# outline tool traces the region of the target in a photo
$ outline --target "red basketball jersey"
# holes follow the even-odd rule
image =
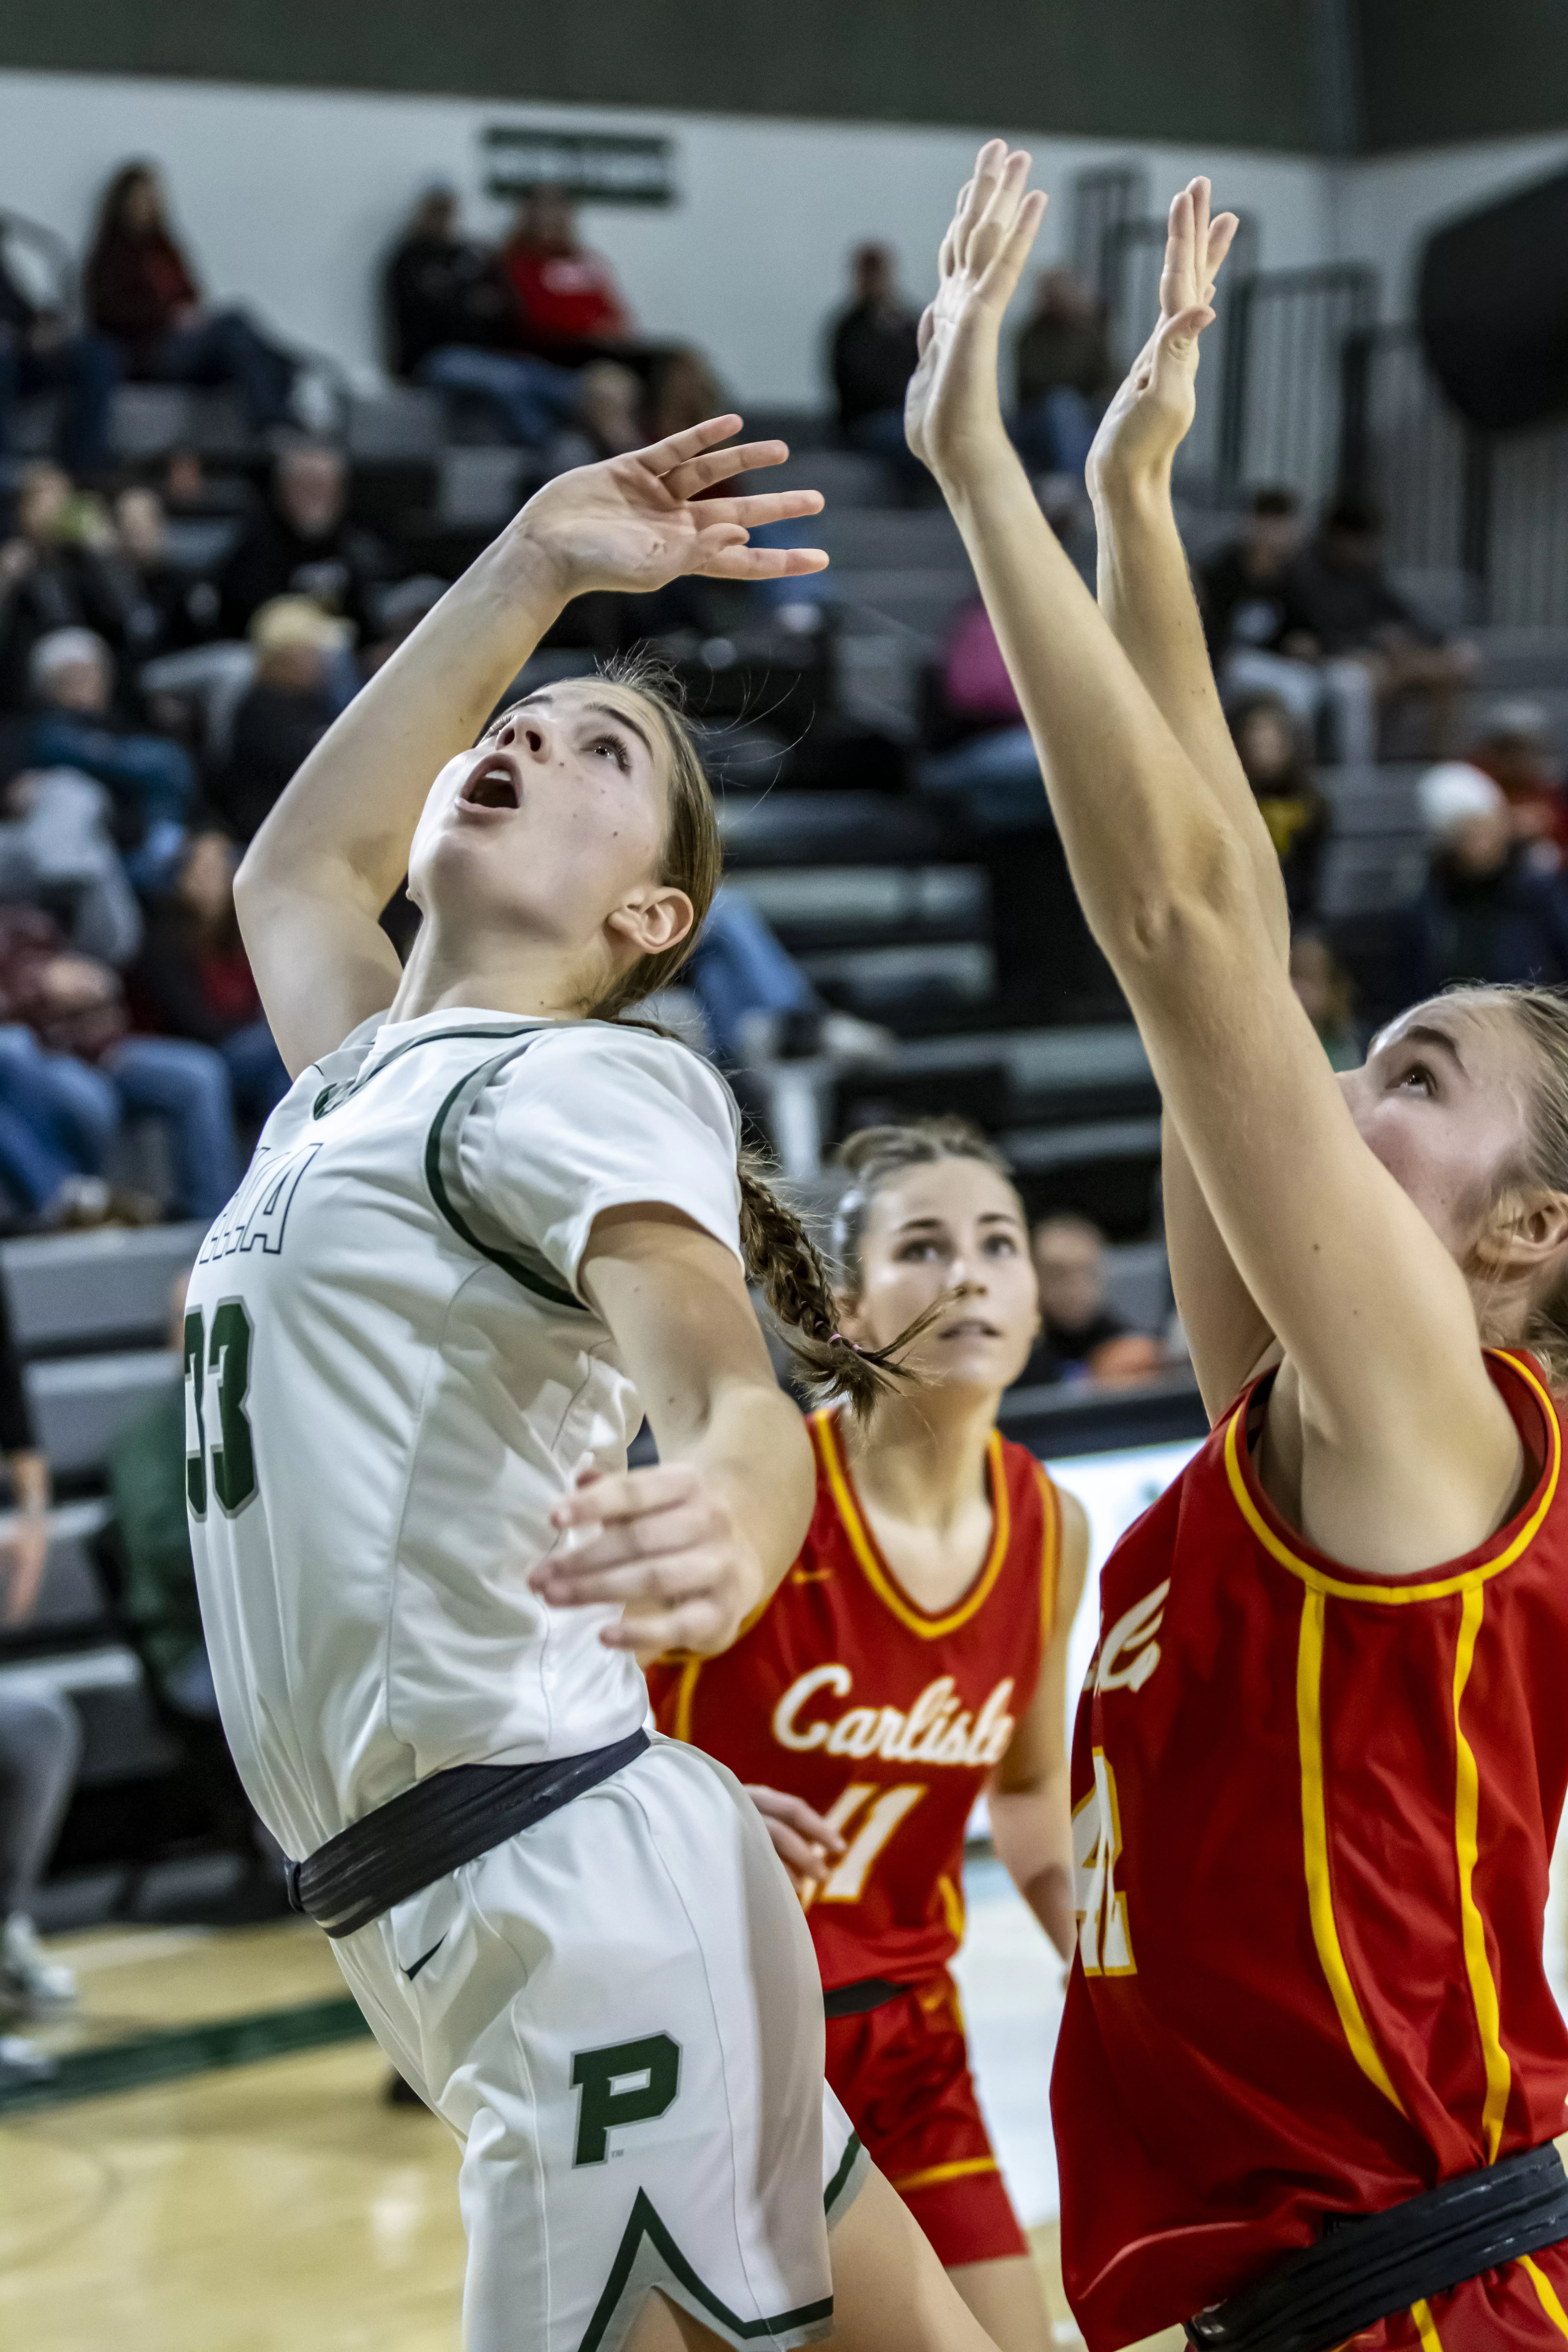
[[[659,1729],[703,1747],[744,1780],[795,1793],[834,1823],[848,1848],[808,1906],[825,1987],[872,1977],[915,1985],[940,1971],[963,1940],[962,1866],[964,1828],[974,1801],[1033,1693],[1055,1604],[1060,1517],[1055,1488],[1033,1455],[993,1433],[988,1457],[994,1533],[973,1584],[950,1609],[932,1616],[910,1600],[883,1559],[856,1496],[834,1412],[818,1412],[809,1422],[818,1468],[816,1507],[800,1556],[761,1615],[720,1658],[656,1665],[648,1675]]]
[[[1326,2216],[1374,2210],[1562,2132],[1568,2120],[1568,2032],[1543,1972],[1547,1872],[1568,1776],[1568,1519],[1557,1412],[1529,1361],[1494,1353],[1487,1365],[1540,1472],[1523,1510],[1489,1542],[1436,1571],[1392,1582],[1335,1565],[1283,1524],[1258,1484],[1251,1452],[1267,1381],[1258,1383],[1114,1551],[1101,1577],[1101,1641],[1078,1711],[1072,1771],[1079,1937],[1053,2080],[1067,2291],[1092,2352],[1105,2352],[1219,2301],[1319,2234]]]

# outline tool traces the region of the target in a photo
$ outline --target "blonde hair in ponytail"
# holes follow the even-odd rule
[[[748,1276],[762,1291],[811,1393],[841,1393],[860,1416],[899,1381],[912,1377],[896,1358],[924,1328],[931,1317],[922,1317],[889,1349],[865,1351],[842,1337],[828,1270],[800,1218],[770,1189],[760,1157],[743,1149],[739,1157],[742,1244]],[[722,849],[709,783],[684,713],[674,672],[639,651],[602,664],[601,675],[646,703],[669,753],[668,824],[658,878],[687,894],[695,910],[692,929],[675,947],[636,960],[590,1011],[590,1017],[614,1021],[671,982],[693,949],[721,876]]]
[[[1461,987],[1450,992],[1472,1003],[1501,1004],[1518,1021],[1535,1051],[1541,1075],[1531,1097],[1525,1155],[1501,1187],[1504,1195],[1515,1188],[1568,1193],[1568,994],[1543,985]],[[1568,1260],[1555,1283],[1534,1300],[1521,1344],[1539,1358],[1552,1391],[1568,1391]]]

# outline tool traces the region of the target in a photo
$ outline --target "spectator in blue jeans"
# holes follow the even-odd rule
[[[105,336],[68,331],[59,313],[37,304],[12,271],[0,241],[0,454],[7,448],[12,414],[18,400],[45,391],[58,394],[54,422],[54,453],[60,466],[72,476],[98,470],[107,461],[110,404],[122,373],[118,350]]]
[[[36,642],[29,659],[29,681],[37,712],[28,734],[30,762],[38,769],[74,769],[96,780],[108,789],[116,807],[116,830],[132,879],[142,890],[157,887],[171,870],[179,852],[195,785],[195,767],[185,748],[170,738],[125,727],[114,713],[114,666],[109,646],[90,630],[72,627],[53,631]]]
[[[437,186],[426,190],[387,265],[383,287],[396,374],[437,390],[478,395],[497,414],[510,438],[524,447],[540,448],[578,412],[579,378],[576,371],[539,357],[499,347],[514,337],[520,324],[515,298],[492,249],[459,235],[458,196],[450,187]]]
[[[192,1040],[132,1034],[121,982],[110,968],[69,950],[53,919],[34,908],[0,908],[0,1100],[29,1100],[38,1130],[59,1160],[82,1173],[102,1176],[125,1114],[154,1113],[165,1123],[173,1151],[176,1212],[209,1221],[233,1193],[240,1175],[231,1076],[216,1048]]]

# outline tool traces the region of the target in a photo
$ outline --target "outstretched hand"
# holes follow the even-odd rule
[[[686,573],[748,581],[816,572],[829,561],[820,549],[752,547],[748,533],[759,526],[817,513],[825,501],[814,489],[698,499],[697,494],[743,473],[781,464],[790,453],[779,439],[720,446],[742,427],[741,416],[730,415],[711,419],[643,449],[558,475],[528,501],[510,529],[547,565],[563,600],[595,590],[648,593]]]
[[[1092,493],[1118,480],[1157,476],[1169,467],[1194,419],[1200,338],[1215,315],[1211,306],[1217,275],[1237,230],[1237,216],[1228,212],[1211,217],[1211,183],[1199,176],[1175,196],[1170,208],[1167,243],[1160,283],[1160,320],[1100,422],[1089,458],[1087,478]]]
[[[940,290],[920,321],[918,366],[906,394],[905,426],[909,446],[940,479],[961,474],[966,465],[1005,444],[996,383],[1000,324],[1022,272],[1048,201],[1043,193],[1025,189],[1032,158],[995,139],[979,150],[973,174],[961,190],[954,216],[939,253]]]

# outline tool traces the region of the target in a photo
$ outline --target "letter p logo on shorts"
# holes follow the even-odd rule
[[[679,2088],[680,2046],[666,2034],[658,2033],[624,2043],[574,2053],[570,2079],[580,2094],[574,2166],[605,2162],[608,2154],[608,2134],[613,2128],[660,2117],[674,2101]]]

